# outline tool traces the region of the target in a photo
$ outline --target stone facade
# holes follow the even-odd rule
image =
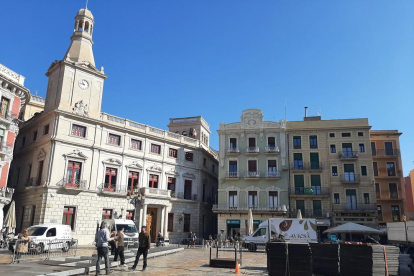
[[[96,69],[92,49],[92,34],[95,23],[90,10],[81,9],[77,15],[71,44],[63,60],[52,63],[47,72],[49,79],[44,112],[23,123],[18,139],[13,163],[14,175],[10,185],[16,189],[17,228],[21,229],[35,224],[48,223],[65,223],[72,226],[74,236],[82,244],[90,244],[93,240],[97,225],[103,218],[132,218],[138,227],[146,225],[149,216],[152,227],[150,233],[153,239],[159,231],[166,237],[177,238],[187,237],[189,231],[194,231],[198,237],[206,237],[216,229],[211,209],[217,190],[218,156],[208,145],[209,127],[201,116],[171,119],[170,126],[181,125],[181,129],[203,129],[203,137],[192,132],[191,137],[142,124],[101,112],[103,85],[106,78],[103,69]],[[135,195],[143,195],[138,202]]]

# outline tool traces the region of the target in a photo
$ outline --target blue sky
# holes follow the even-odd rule
[[[90,0],[89,7],[95,16],[94,41],[94,53],[97,67],[104,66],[108,77],[104,88],[103,111],[165,129],[169,118],[201,115],[209,122],[212,131],[211,146],[218,148],[217,128],[221,121],[230,122],[238,121],[242,110],[248,108],[262,108],[266,120],[279,120],[285,117],[285,102],[287,102],[287,120],[302,120],[305,106],[309,106],[309,115],[315,115],[319,106],[323,119],[359,118],[368,117],[373,129],[397,129],[403,133],[401,140],[404,174],[414,167],[414,125],[413,121],[414,91],[414,1],[408,0],[391,1],[387,0],[311,0],[280,1],[274,0],[147,0],[125,1]],[[26,86],[34,93],[37,89],[39,96],[45,96],[47,81],[45,73],[51,62],[62,59],[68,47],[77,11],[85,5],[85,1],[75,0],[36,1],[21,0],[1,2],[3,24],[0,47],[0,62],[26,77]]]

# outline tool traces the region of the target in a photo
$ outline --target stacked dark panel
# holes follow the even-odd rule
[[[373,255],[373,262],[374,272],[378,271],[380,273],[384,273],[380,275],[385,275],[387,267],[388,269],[388,275],[399,275],[399,248],[395,246],[372,245]],[[387,261],[385,264],[385,255]]]
[[[339,256],[338,252],[339,246],[338,244],[321,244],[311,243],[310,245],[312,254],[312,258],[313,274],[318,275],[339,276]]]
[[[283,276],[287,275],[296,276],[312,276],[312,257],[310,248],[309,244],[305,243],[287,243],[269,242],[267,245],[268,271],[270,276]]]
[[[364,276],[373,275],[373,268],[372,247],[367,245],[360,245],[344,244],[340,244],[340,276]]]

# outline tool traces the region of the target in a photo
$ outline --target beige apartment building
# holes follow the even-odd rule
[[[295,121],[287,122],[289,164],[290,172],[290,215],[295,218],[299,209],[304,217],[317,219],[320,238],[324,237],[321,233],[327,228],[348,222],[353,222],[376,227],[377,221],[375,187],[373,182],[374,176],[370,144],[370,127],[367,119],[322,120],[320,116],[305,117],[303,121]]]
[[[371,144],[371,148],[373,163],[378,214],[379,227],[385,229],[387,222],[396,222],[401,221],[402,216],[406,214],[405,205],[405,193],[404,178],[401,159],[399,138],[402,133],[397,130],[375,130],[370,132]]]
[[[23,106],[21,110],[19,115],[19,119],[23,121],[27,121],[28,120],[36,115],[40,114],[44,109],[45,103],[45,98],[35,95],[31,94],[30,100]]]

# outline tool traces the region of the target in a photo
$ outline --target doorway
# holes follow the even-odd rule
[[[151,239],[151,242],[155,242],[157,235],[157,210],[158,212],[157,208],[148,208],[147,211],[147,220],[151,219],[150,220],[148,224],[147,222],[147,230]]]

